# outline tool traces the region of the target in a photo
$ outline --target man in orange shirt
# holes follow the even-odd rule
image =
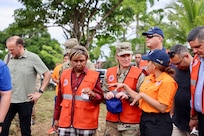
[[[56,94],[54,98],[54,103],[56,100],[58,92],[58,89],[59,85],[58,87],[59,81],[59,72],[62,67],[63,64],[64,63],[66,62],[69,61],[69,57],[67,52],[65,55],[64,53],[63,62],[63,63],[59,64],[54,68],[52,75],[52,81],[56,83],[55,92]],[[55,131],[53,127],[54,120],[52,123],[52,127],[48,130],[48,134],[53,134]]]
[[[63,63],[57,65],[54,69],[52,75],[52,81],[56,83],[56,89],[55,87],[56,97],[58,93],[58,89],[59,77],[59,72],[63,64],[64,63],[69,61],[69,57],[67,52],[65,55],[64,53],[63,62]]]

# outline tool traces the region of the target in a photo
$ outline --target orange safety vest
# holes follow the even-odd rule
[[[97,82],[99,76],[98,72],[89,69],[84,78],[80,84],[76,92],[73,92],[71,86],[71,73],[72,69],[66,69],[68,70],[64,70],[62,74],[60,79],[61,81],[61,92],[63,99],[60,105],[61,109],[59,121],[59,127],[69,127],[73,126],[74,128],[83,129],[97,129],[98,127],[98,122],[99,110],[100,106],[98,105],[94,105],[90,100],[86,100],[81,97],[82,92],[80,91],[84,88],[85,88],[89,87],[92,91],[95,86]]]
[[[200,63],[201,63],[198,57],[198,55],[195,55],[192,63],[191,79],[191,103],[192,101],[191,106],[192,106],[191,115],[193,116],[197,115],[196,114],[194,107],[194,100],[195,102],[194,98],[196,87],[198,79],[199,73]],[[204,97],[204,92],[201,94],[203,95],[202,98],[202,113],[204,113],[204,99],[203,101]]]
[[[122,102],[122,112],[117,114],[114,114],[110,112],[107,112],[106,119],[107,121],[116,122],[120,122],[118,121],[125,123],[139,123],[140,121],[141,113],[141,109],[137,106],[130,106],[130,102],[127,100],[123,99]],[[142,72],[142,70],[133,66],[132,65],[128,73],[123,82],[123,83],[127,84],[132,90],[136,90],[136,86],[138,79],[138,78]],[[107,74],[106,72],[107,79],[107,83],[109,84],[113,83],[117,83],[117,66],[107,69]],[[110,92],[111,91],[115,90],[116,87],[109,87]],[[121,88],[122,89],[116,91],[121,91],[125,89]]]
[[[148,61],[145,60],[141,60],[139,66],[139,68],[146,70],[147,70],[147,67]]]

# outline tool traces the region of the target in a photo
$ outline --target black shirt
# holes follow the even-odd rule
[[[175,68],[175,79],[178,85],[178,89],[175,95],[174,100],[175,103],[174,114],[172,118],[173,122],[180,130],[187,131],[189,132],[190,130],[189,126],[190,116],[190,98],[191,100],[190,91],[190,70],[184,71],[186,70],[180,70],[177,68]]]

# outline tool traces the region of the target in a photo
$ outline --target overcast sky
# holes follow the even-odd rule
[[[0,27],[0,31],[1,31],[8,27],[9,25],[10,24],[14,22],[14,16],[13,18],[14,10],[22,7],[22,5],[16,0],[0,0],[0,21],[1,19]],[[48,30],[50,33],[52,38],[54,38],[60,42],[58,43],[62,43],[61,44],[65,42],[65,38],[64,40],[62,29],[58,27],[50,27],[52,28],[48,28]]]
[[[10,24],[14,22],[13,13],[14,15],[14,10],[19,8],[23,6],[16,0],[0,0],[0,21],[1,19],[0,27],[0,31],[1,31],[8,27],[9,25]],[[56,39],[61,44],[63,44],[65,42],[65,38],[64,40],[62,29],[58,27],[51,27],[47,29],[50,33],[52,38]],[[160,0],[159,2],[156,0],[155,0],[155,4],[154,9],[157,8],[162,7],[166,4],[170,2],[168,1],[174,1],[172,0]],[[102,47],[101,50],[108,50],[108,47],[104,46],[106,47]],[[105,53],[109,52],[110,51],[105,51]]]

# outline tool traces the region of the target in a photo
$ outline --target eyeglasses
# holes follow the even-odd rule
[[[159,35],[155,35],[151,34],[153,35],[146,35],[146,38],[150,39],[154,37],[159,37]]]
[[[177,65],[180,65],[183,61],[185,56],[183,56],[179,62],[175,63],[171,63],[171,64],[179,66]]]

